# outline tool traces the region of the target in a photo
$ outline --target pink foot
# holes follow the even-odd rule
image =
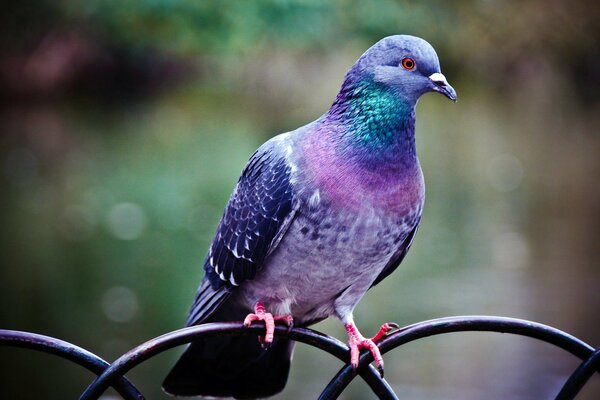
[[[384,362],[379,349],[375,342],[386,336],[390,331],[400,328],[396,323],[387,323],[383,324],[377,333],[373,338],[366,338],[361,335],[353,321],[344,325],[349,337],[349,341],[351,364],[354,369],[358,367],[360,351],[361,349],[368,349],[371,353],[382,378],[384,375]]]
[[[266,328],[266,334],[259,337],[259,341],[263,346],[267,346],[273,343],[275,322],[282,322],[290,328],[293,326],[293,317],[290,315],[274,316],[270,313],[267,313],[263,303],[257,302],[255,306],[255,313],[251,313],[246,316],[243,323],[245,327],[249,327],[253,321],[264,321]]]

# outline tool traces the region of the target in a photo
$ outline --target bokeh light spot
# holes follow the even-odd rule
[[[138,310],[138,302],[137,297],[133,291],[127,287],[115,286],[106,290],[102,297],[102,308],[107,318],[113,321],[122,323],[130,321],[134,316]]]
[[[107,221],[109,232],[116,238],[123,240],[133,240],[139,238],[143,233],[147,225],[147,219],[144,210],[137,204],[125,202],[126,203],[120,203],[111,208],[108,214]]]

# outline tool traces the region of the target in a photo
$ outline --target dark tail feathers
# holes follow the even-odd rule
[[[245,399],[271,396],[283,390],[286,383],[290,367],[292,351],[294,342],[283,338],[276,338],[270,347],[266,351],[262,349],[255,336],[249,337],[216,337],[194,342],[188,347],[164,381],[163,388],[168,394],[184,396],[198,396],[233,397],[239,399]]]

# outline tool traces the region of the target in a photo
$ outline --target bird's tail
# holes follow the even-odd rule
[[[238,399],[268,397],[280,392],[285,386],[289,372],[294,342],[288,339],[275,337],[271,346],[264,351],[255,336],[234,337],[226,336],[202,339],[191,343],[163,382],[163,388],[168,394],[182,396],[194,396],[233,397]],[[215,315],[211,320],[218,321],[219,315]],[[220,309],[216,314],[222,314]]]

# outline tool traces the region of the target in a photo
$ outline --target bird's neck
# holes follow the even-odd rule
[[[370,80],[363,80],[356,82],[346,80],[329,111],[325,116],[325,122],[335,124],[341,129],[336,129],[339,145],[345,156],[360,162],[376,164],[383,163],[404,168],[409,164],[417,162],[415,139],[415,105],[402,99],[398,94]]]
[[[376,86],[362,86],[344,85],[331,108],[319,121],[320,127],[307,136],[304,145],[308,173],[321,191],[323,198],[329,199],[332,204],[357,211],[365,208],[383,210],[387,212],[403,215],[420,206],[424,195],[423,177],[415,149],[415,119],[414,106],[400,100],[395,94]]]

